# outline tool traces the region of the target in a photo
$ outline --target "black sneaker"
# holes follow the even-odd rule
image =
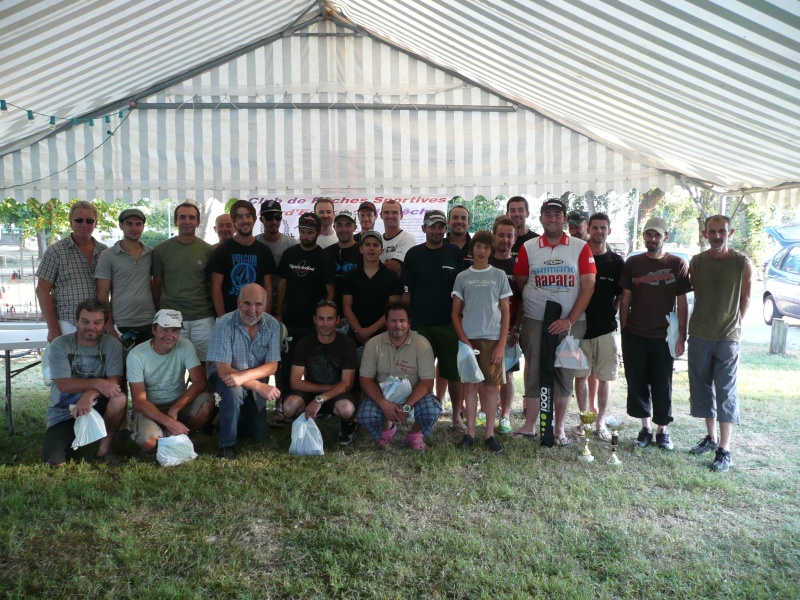
[[[338,437],[338,441],[339,445],[344,447],[349,445],[353,442],[355,429],[355,421],[347,422],[342,421],[341,426],[340,433]]]
[[[669,433],[665,429],[663,432],[656,435],[656,442],[658,447],[664,450],[668,450],[669,451],[673,450],[673,444],[671,441]]]
[[[717,448],[715,455],[715,459],[712,464],[711,470],[717,472],[724,472],[730,469],[732,465],[732,457],[730,452],[721,448]]]
[[[485,443],[488,449],[494,453],[498,454],[502,453],[504,449],[503,445],[496,440],[494,436],[490,436],[492,437],[486,438]]]
[[[709,452],[716,451],[718,447],[718,442],[711,439],[712,438],[708,435],[693,447],[690,450],[691,453],[697,455],[703,454]]]
[[[652,444],[653,440],[653,436],[652,431],[645,428],[642,428],[637,438],[634,442],[636,444],[643,448],[647,447],[648,445]]]
[[[466,433],[462,439],[457,445],[457,449],[465,450],[469,449],[473,446],[474,442],[474,438]]]
[[[226,447],[220,447],[216,456],[219,459],[232,460],[236,457],[236,453],[233,446]]]

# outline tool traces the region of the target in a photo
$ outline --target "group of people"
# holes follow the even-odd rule
[[[670,234],[663,219],[650,219],[644,226],[645,253],[623,261],[606,243],[612,227],[608,215],[570,212],[560,198],[547,198],[540,208],[541,237],[528,228],[528,199],[515,195],[491,228],[469,235],[470,211],[460,204],[445,212],[430,209],[423,217],[424,243],[402,228],[403,208],[397,201],[363,202],[355,214],[323,196],[298,220],[297,239],[281,232],[282,208],[277,201],[262,202],[258,216],[252,202],[238,201],[214,223],[220,241],[215,247],[197,237],[200,209],[189,200],[174,208],[177,235],[151,248],[140,240],[147,218],[139,208],[127,208],[118,215],[123,238],[109,248],[91,237],[98,217],[91,202],[75,202],[70,211],[71,234],[48,248],[39,267],[37,293],[48,328],[52,385],[42,459],[51,464],[64,464],[70,457],[73,419],[95,409],[104,416],[107,432],[97,451],[98,458],[113,461],[110,444],[126,419],[128,386],[132,403],[129,429],[143,456],[153,456],[159,438],[218,427],[218,458],[233,459],[238,438],[265,439],[268,401],[287,419],[333,414],[340,419],[339,445],[349,445],[361,425],[380,447],[391,443],[399,423],[414,419],[405,438],[410,448],[421,451],[443,409],[439,399],[450,393],[453,427],[463,435],[457,446],[466,450],[474,445],[477,425],[485,425],[485,447],[495,453],[504,451],[496,433],[534,440],[538,435],[542,334],[578,337],[590,368],[583,370],[555,369],[554,430],[557,445],[567,445],[566,414],[573,388],[580,409],[597,412],[595,435],[609,439],[604,419],[619,363],[615,339],[618,311],[628,391],[627,413],[643,423],[636,443],[673,449],[667,427],[672,421],[671,389],[673,358],[683,354],[688,330],[692,415],[706,419],[709,434],[692,452],[715,451],[714,470],[729,468],[731,425],[738,421],[735,379],[741,318],[746,310],[752,268],[745,257],[729,248],[730,220],[720,215],[708,218],[703,234],[711,247],[687,263],[663,250]],[[521,364],[506,364],[505,355],[519,343],[525,358],[525,424],[512,434],[509,417],[515,394],[513,374]],[[459,341],[474,351],[483,382],[462,385],[457,362]],[[671,311],[676,315],[678,335],[670,350],[666,329]],[[544,313],[547,302],[558,302],[560,314],[545,326]],[[686,294],[694,287],[696,308],[689,321]],[[254,236],[257,219],[265,233]],[[385,232],[374,231],[378,216]]]

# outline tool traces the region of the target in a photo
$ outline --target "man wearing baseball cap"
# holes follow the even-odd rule
[[[284,224],[281,203],[275,200],[266,200],[260,205],[260,220],[264,229],[264,233],[258,234],[255,239],[268,247],[272,252],[276,265],[279,265],[284,251],[298,243],[297,239],[281,231]],[[273,311],[276,305],[278,289],[280,278],[276,272],[272,277],[272,288],[273,296],[271,304]],[[289,231],[287,225],[285,231]]]
[[[569,234],[573,237],[575,237],[587,242],[589,241],[588,222],[588,213],[579,211],[571,211],[567,216]]]
[[[298,220],[299,244],[291,247],[284,252],[278,269],[280,279],[275,317],[286,326],[289,335],[292,339],[289,345],[289,351],[282,356],[281,370],[282,382],[285,388],[289,378],[294,345],[302,338],[314,332],[313,317],[316,305],[321,300],[333,300],[335,295],[334,274],[335,268],[329,255],[316,244],[321,227],[321,219],[314,213],[303,213]]]
[[[561,304],[560,318],[552,322],[547,329],[549,333],[564,338],[569,333],[577,339],[581,339],[586,330],[585,311],[594,290],[596,273],[593,255],[587,243],[564,232],[567,216],[566,205],[558,198],[552,197],[545,200],[540,209],[540,222],[545,230],[541,236],[527,241],[521,246],[514,270],[517,284],[521,292],[523,301],[522,311],[518,311],[516,324],[520,332],[520,341],[527,364],[524,399],[526,422],[515,435],[533,439],[537,434],[536,427],[539,420],[540,372],[541,341],[544,329],[545,306],[548,300]],[[564,430],[565,417],[573,387],[574,373],[572,369],[556,368],[553,397],[555,443],[560,447],[571,443]]]
[[[629,257],[624,265],[620,281],[622,292],[620,303],[620,316],[622,351],[627,387],[627,411],[630,416],[641,420],[642,428],[635,443],[643,448],[653,443],[652,421],[658,428],[654,439],[658,447],[665,450],[673,450],[673,445],[666,427],[672,422],[672,376],[674,360],[667,341],[668,317],[676,306],[679,332],[675,348],[675,358],[683,354],[687,334],[688,312],[687,294],[691,289],[688,265],[682,258],[664,252],[664,243],[669,240],[668,226],[664,219],[653,217],[646,222],[643,231],[646,253]]]
[[[330,257],[334,265],[335,300],[341,316],[342,298],[342,284],[346,274],[358,268],[363,262],[359,246],[354,239],[354,233],[356,222],[353,213],[349,210],[344,209],[339,211],[334,220],[334,229],[338,240],[336,244],[327,247],[325,251]],[[343,319],[345,326],[347,319]]]
[[[111,309],[105,329],[107,334],[118,339],[120,335],[128,334],[123,345],[128,348],[152,338],[152,326],[155,307],[152,293],[151,278],[152,248],[139,240],[145,228],[146,217],[139,208],[127,208],[119,214],[119,226],[123,234],[123,239],[101,253],[95,273],[97,288],[97,296],[101,301],[110,302]]]
[[[127,357],[127,377],[130,385],[133,408],[131,420],[131,428],[133,439],[142,450],[142,457],[153,457],[160,437],[194,433],[210,419],[214,406],[214,398],[207,390],[206,374],[190,341],[179,336],[183,320],[180,311],[162,308],[154,316],[152,327],[152,339],[135,347]],[[186,380],[187,370],[189,377],[188,387]]]
[[[361,231],[353,237],[357,243],[360,243],[360,238],[363,233],[369,231],[373,231],[377,216],[377,211],[374,203],[369,201],[364,201],[359,206],[357,210],[357,217]]]

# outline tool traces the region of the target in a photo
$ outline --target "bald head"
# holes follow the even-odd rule
[[[256,324],[261,320],[267,305],[267,296],[266,292],[262,286],[255,283],[244,286],[240,291],[238,301],[238,306],[242,320],[247,326],[252,326]]]

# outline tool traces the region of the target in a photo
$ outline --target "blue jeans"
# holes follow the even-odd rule
[[[221,397],[219,408],[219,426],[218,447],[229,447],[235,445],[238,437],[246,437],[256,441],[264,441],[267,436],[268,423],[266,407],[263,399],[256,399],[251,391],[241,387],[228,387],[215,372],[208,379],[209,386]]]

